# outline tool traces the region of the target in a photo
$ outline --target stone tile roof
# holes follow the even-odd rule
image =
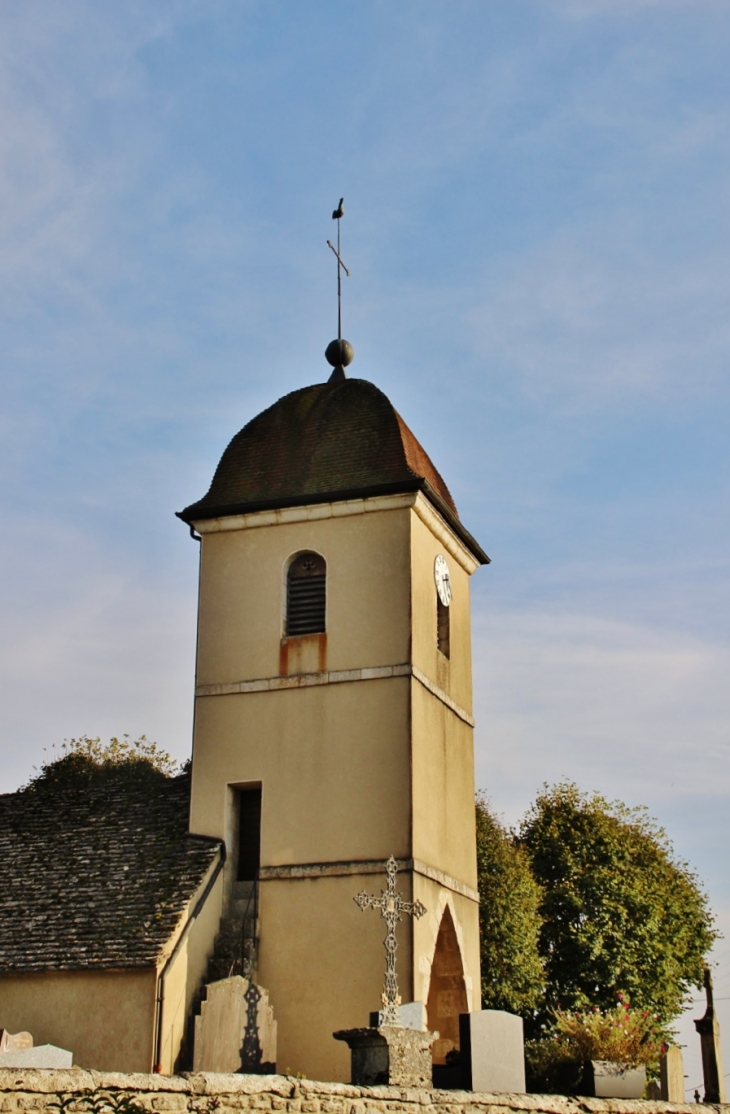
[[[263,504],[276,505],[296,499],[306,499],[399,485],[412,486],[414,480],[425,480],[455,515],[457,510],[446,485],[430,459],[381,390],[365,380],[349,379],[339,382],[309,386],[288,394],[248,423],[231,441],[221,460],[207,495],[181,513],[186,520],[235,511],[231,509]]]
[[[178,514],[186,522],[259,510],[417,490],[423,490],[479,560],[486,564],[488,557],[462,525],[449,489],[427,454],[383,392],[365,380],[351,379],[306,387],[285,396],[246,425],[232,440],[223,454],[207,494]]]
[[[0,972],[117,968],[153,965],[209,870],[219,848],[219,841],[187,834],[190,777],[165,778],[161,775],[132,783],[114,778],[82,789],[29,789],[0,797]]]

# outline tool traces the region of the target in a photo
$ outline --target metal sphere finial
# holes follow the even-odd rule
[[[343,338],[339,338],[330,342],[325,351],[325,357],[327,361],[333,368],[342,367],[347,367],[354,359],[354,349],[350,342]]]

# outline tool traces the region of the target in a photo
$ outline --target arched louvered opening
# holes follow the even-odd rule
[[[292,562],[288,570],[287,585],[286,633],[287,637],[321,633],[325,632],[326,606],[326,564],[324,558],[314,552],[305,552],[298,555]]]

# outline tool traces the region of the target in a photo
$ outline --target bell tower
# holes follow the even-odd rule
[[[257,981],[268,990],[278,1023],[278,1067],[321,1080],[348,1080],[350,1055],[332,1031],[365,1025],[380,1003],[384,974],[383,921],[358,909],[353,895],[385,887],[385,862],[392,853],[398,862],[398,884],[406,899],[423,903],[428,913],[398,926],[398,977],[402,999],[427,1003],[429,1027],[440,1033],[433,1055],[438,1063],[458,1041],[458,1013],[480,1007],[479,949],[475,835],[469,579],[487,556],[463,526],[447,487],[427,455],[384,394],[368,381],[346,378],[341,365],[330,382],[296,390],[250,421],[228,444],[206,496],[179,514],[201,537],[199,613],[190,831],[226,840],[230,881],[248,877],[258,889],[259,929]]]

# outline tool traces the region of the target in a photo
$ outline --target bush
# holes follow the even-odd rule
[[[665,1036],[657,1016],[645,1011],[631,1009],[628,1000],[620,998],[618,1004],[611,1010],[579,1010],[571,1012],[556,1010],[551,1029],[541,1039],[526,1042],[526,1059],[529,1090],[545,1093],[585,1094],[586,1065],[597,1060],[647,1067],[649,1076],[657,1076],[660,1055],[666,1048]]]
[[[110,778],[134,780],[175,776],[180,770],[178,764],[168,753],[143,736],[133,741],[127,734],[120,738],[112,737],[108,743],[102,743],[99,737],[84,736],[63,741],[59,748],[54,745],[51,754],[24,787],[23,791],[39,792],[81,788],[104,781]]]

